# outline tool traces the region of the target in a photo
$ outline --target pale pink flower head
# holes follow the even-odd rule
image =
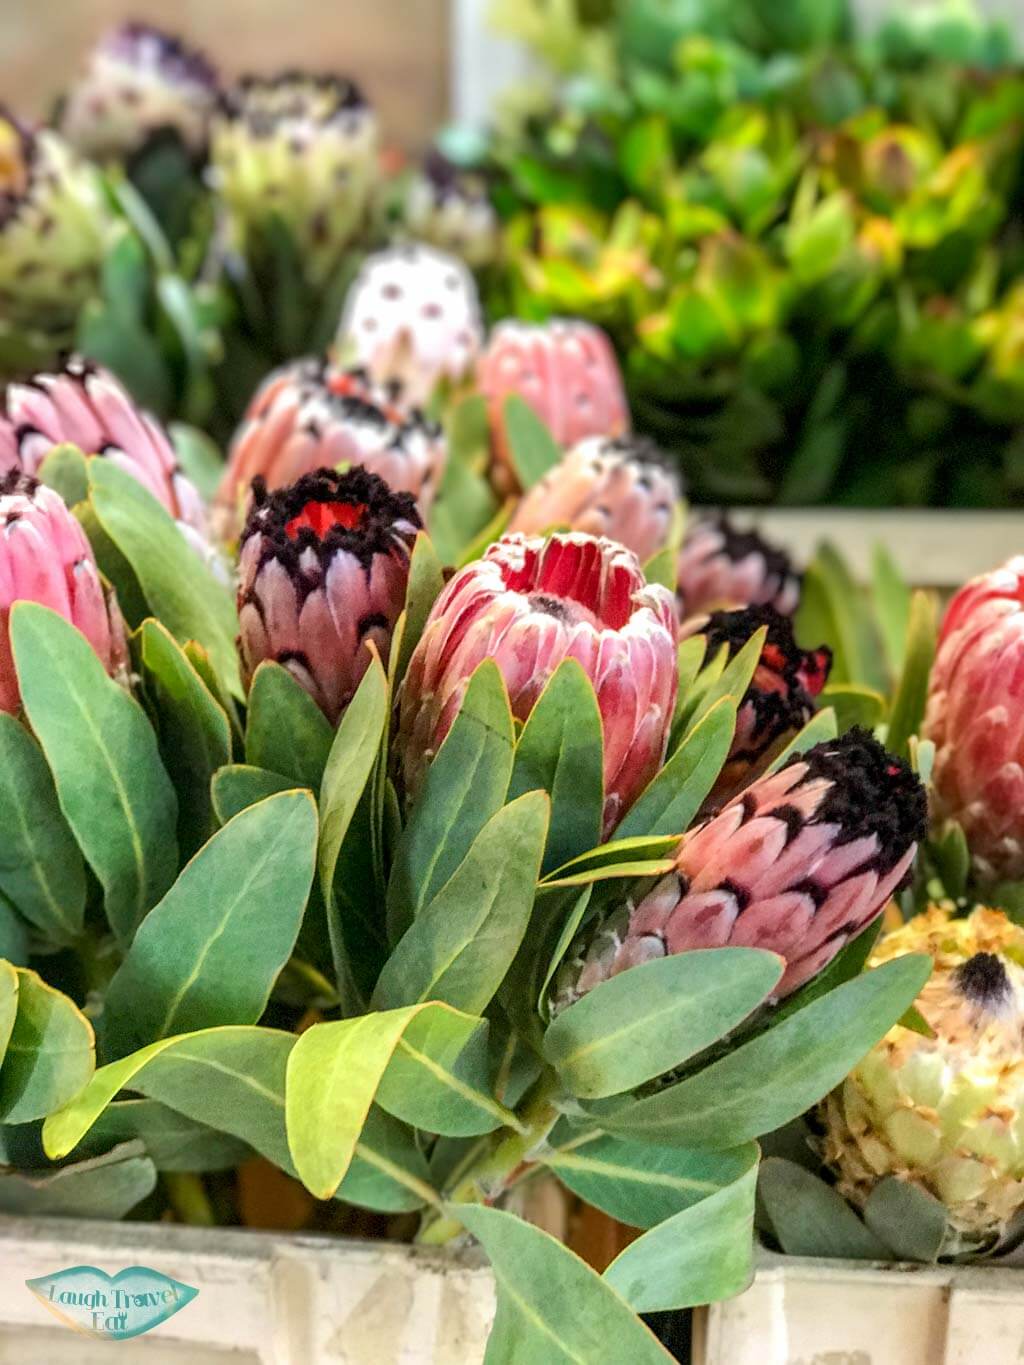
[[[541,539],[511,533],[490,547],[484,557],[457,572],[436,602],[409,665],[400,700],[398,749],[407,796],[415,795],[429,762],[450,729],[473,671],[485,659],[493,659],[504,676],[514,717],[525,721],[552,674],[565,658],[577,659],[594,686],[604,733],[605,833],[609,833],[660,767],[665,751],[677,692],[677,627],[671,595],[663,587],[647,584],[636,557],[618,543],[571,532]]]
[[[521,499],[507,529],[534,535],[561,526],[618,541],[631,549],[643,564],[665,545],[671,531],[675,508],[682,494],[679,478],[667,467],[653,443],[640,438],[590,436],[575,445],[555,467]]]
[[[825,968],[843,946],[876,918],[910,873],[919,843],[926,833],[927,803],[923,785],[905,763],[889,753],[865,730],[853,730],[791,759],[778,772],[761,778],[681,840],[674,870],[618,907],[560,971],[553,1000],[557,1009],[573,1002],[600,982],[634,965],[680,952],[728,946],[752,947],[777,953],[787,964],[776,994],[785,997]]]
[[[685,618],[708,611],[727,610],[753,605],[770,605],[783,615],[793,615],[800,602],[801,579],[788,555],[753,531],[740,531],[723,515],[697,520],[688,532],[680,553],[677,569],[677,593],[681,614]]]
[[[4,412],[0,417],[0,469],[17,467],[34,476],[53,447],[68,442],[87,454],[104,456],[138,481],[184,527],[203,537],[206,530],[206,511],[198,490],[182,471],[169,438],[153,417],[139,409],[121,383],[107,369],[79,357],[71,357],[59,372],[36,374],[30,381],[8,385]]]
[[[303,360],[274,372],[257,391],[233,441],[217,498],[221,527],[227,535],[236,527],[252,482],[258,476],[272,492],[326,466],[362,467],[381,477],[394,492],[411,493],[423,514],[428,510],[441,479],[447,456],[447,443],[439,425],[426,419],[420,409],[409,405],[399,387],[377,385],[361,370],[339,370],[317,360]]]
[[[442,381],[457,386],[469,379],[484,339],[479,302],[474,279],[461,260],[420,242],[394,247],[368,257],[349,292],[335,343],[340,362],[363,368],[378,383],[398,382],[410,403],[425,404]]]
[[[573,319],[555,319],[543,324],[530,324],[512,320],[501,322],[494,329],[478,368],[478,385],[488,402],[494,455],[500,476],[511,481],[513,468],[503,416],[504,402],[511,393],[520,395],[548,427],[555,441],[566,450],[589,436],[618,437],[630,431],[629,412],[618,364],[608,336],[593,324]]]
[[[932,777],[936,817],[955,819],[964,829],[977,877],[986,882],[1024,879],[1024,556],[1019,556],[1001,568],[975,578],[954,594],[943,620],[937,655],[931,675],[923,733],[936,747]]]
[[[310,694],[333,724],[339,719],[371,662],[371,642],[386,666],[393,630],[405,604],[411,548],[421,524],[411,495],[391,492],[379,477],[360,467],[341,474],[326,468],[304,476],[285,489],[270,493],[258,479],[241,541],[239,597],[239,652],[247,685],[259,664],[268,659],[282,664]]]
[[[21,705],[9,634],[10,611],[17,601],[37,602],[59,613],[84,635],[111,676],[122,676],[126,669],[126,649],[122,619],[113,594],[106,593],[86,534],[58,494],[16,468],[0,476],[0,711],[16,714]]]

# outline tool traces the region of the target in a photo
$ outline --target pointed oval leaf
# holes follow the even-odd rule
[[[864,1220],[871,1232],[886,1243],[898,1259],[929,1263],[935,1261],[942,1251],[949,1223],[948,1211],[940,1201],[915,1184],[889,1176],[877,1184],[871,1192],[865,1205]]]
[[[63,1105],[89,1081],[95,1067],[95,1041],[92,1026],[70,998],[49,985],[30,969],[18,968],[17,1010],[0,1069],[0,1119],[7,1124],[24,1123],[41,1118]]]
[[[498,1288],[498,1309],[488,1346],[487,1361],[497,1365],[594,1365],[598,1362],[627,1362],[631,1365],[666,1365],[672,1358],[609,1283],[548,1234],[509,1213],[478,1205],[447,1205],[447,1214],[463,1223],[483,1245],[495,1274]]]
[[[409,814],[408,822],[395,851],[387,893],[388,934],[395,942],[456,870],[483,827],[504,803],[512,770],[514,738],[513,722],[503,678],[495,663],[487,660],[474,671],[454,723],[430,765],[422,789]]]
[[[405,607],[405,624],[394,667],[394,680],[396,688],[404,677],[413,651],[421,636],[431,608],[444,586],[443,566],[431,539],[425,531],[416,535],[411,557]]]
[[[241,1141],[194,1120],[157,1101],[148,1098],[123,1100],[112,1103],[101,1115],[75,1151],[78,1156],[100,1155],[119,1143],[140,1141],[158,1171],[196,1172],[229,1169],[238,1165],[252,1154],[251,1148]]]
[[[559,1014],[544,1034],[544,1054],[572,1093],[582,1098],[600,1098],[630,1090],[677,1067],[731,1031],[767,998],[781,977],[784,963],[777,955],[750,948],[736,947],[691,951],[649,961],[607,979]]]
[[[766,770],[766,775],[776,772],[780,769],[791,759],[820,743],[834,740],[838,734],[836,714],[831,708],[825,708],[815,714],[807,724],[802,728],[776,757]]]
[[[508,800],[535,790],[545,790],[551,798],[551,816],[542,871],[547,872],[597,845],[601,838],[604,794],[603,777],[603,735],[601,717],[593,687],[578,660],[566,658],[550,677],[531,712],[517,742]]]
[[[838,1084],[913,1002],[930,974],[932,959],[923,955],[906,955],[842,984],[692,1076],[652,1096],[623,1105],[614,1102],[594,1114],[602,1129],[646,1141],[715,1148],[732,1147],[779,1127],[806,1110]]]
[[[389,1213],[412,1212],[423,1208],[427,1201],[422,1191],[430,1188],[430,1170],[426,1159],[410,1129],[374,1105],[369,1111],[352,1161],[337,1193],[338,1199],[377,1211]]]
[[[705,713],[630,809],[616,830],[616,838],[681,834],[687,830],[711,791],[728,755],[736,725],[737,703],[730,697],[722,697]]]
[[[81,849],[104,889],[106,913],[118,939],[126,945],[147,911],[167,889],[177,870],[177,802],[172,784],[160,760],[155,734],[141,708],[105,671],[86,639],[57,613],[35,603],[18,602],[10,614],[11,639],[25,709],[52,771],[62,811]]]
[[[85,870],[83,860],[59,805],[53,779],[38,745],[14,716],[0,713],[0,807],[4,812],[4,832],[0,844],[0,893],[52,945],[67,946],[82,933],[86,898]]]
[[[141,627],[141,657],[146,689],[151,703],[151,719],[157,734],[160,755],[178,796],[178,837],[182,856],[189,857],[209,837],[216,825],[210,791],[212,775],[231,759],[231,736],[229,719],[177,642],[161,623],[149,618]]]
[[[101,525],[134,572],[151,611],[181,644],[194,639],[208,650],[215,670],[235,697],[242,695],[236,647],[237,618],[231,590],[218,580],[186,540],[166,509],[134,478],[108,459],[94,458],[89,461],[90,500]]]
[[[745,1173],[758,1155],[753,1145],[721,1152],[655,1146],[598,1135],[581,1142],[578,1138],[541,1155],[543,1160],[576,1195],[625,1224],[646,1229],[703,1200]]]
[[[906,645],[904,666],[891,708],[885,746],[898,756],[908,757],[910,737],[917,733],[923,719],[929,679],[937,645],[937,630],[935,600],[929,593],[916,592],[913,597]]]
[[[701,1201],[665,1220],[625,1248],[605,1271],[604,1278],[638,1312],[662,1311],[690,1307],[732,1297],[745,1289],[753,1274],[753,1223],[757,1168],[756,1147],[751,1153],[747,1170],[732,1182]]]
[[[242,812],[221,829],[183,870],[172,888],[144,921],[106,993],[100,1033],[106,1057],[124,1056],[160,1038],[221,1025],[255,1023],[265,1009],[274,981],[293,950],[313,878],[317,827],[315,806],[308,792],[298,791],[276,795]]]
[[[271,796],[295,789],[293,781],[274,772],[244,764],[230,764],[215,772],[211,786],[213,806],[219,822],[223,825],[247,808]]]
[[[871,1232],[835,1188],[796,1163],[779,1157],[771,1157],[762,1163],[759,1179],[758,1194],[782,1250],[791,1255],[862,1260],[886,1260],[891,1258],[891,1249]]]
[[[57,1170],[30,1172],[7,1170],[0,1174],[0,1211],[8,1215],[32,1218],[45,1217],[120,1219],[154,1190],[157,1179],[157,1169],[138,1143],[124,1143],[99,1156],[71,1164]]]
[[[511,394],[503,402],[502,415],[511,459],[519,484],[525,493],[541,480],[562,459],[562,452],[548,428],[528,403],[518,394]]]
[[[400,941],[382,971],[372,998],[375,1009],[388,1009],[435,999],[477,1015],[492,999],[510,967],[529,924],[547,829],[549,802],[545,792],[531,792],[499,810],[481,830],[460,866],[424,909]]]
[[[249,693],[245,742],[245,757],[248,765],[277,773],[292,780],[289,785],[319,790],[334,737],[331,725],[313,699],[286,668],[268,659],[256,669]]]

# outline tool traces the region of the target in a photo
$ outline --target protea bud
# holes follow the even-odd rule
[[[217,500],[225,527],[229,531],[254,478],[260,477],[272,492],[324,466],[347,465],[363,467],[380,476],[393,491],[411,494],[425,514],[438,487],[447,457],[447,444],[440,426],[427,420],[419,409],[405,406],[397,392],[371,383],[362,372],[333,370],[321,362],[309,360],[281,369],[270,376],[256,393],[232,444]]]
[[[18,469],[0,475],[0,711],[16,714],[21,702],[9,636],[9,621],[12,605],[21,600],[37,602],[61,614],[86,637],[111,677],[125,673],[126,654],[123,624],[114,595],[106,595],[91,548],[81,527],[57,493]]]
[[[784,744],[809,721],[815,710],[815,699],[826,684],[832,661],[832,652],[826,645],[806,652],[796,644],[791,620],[767,605],[728,612],[717,612],[704,619],[695,618],[683,630],[683,635],[702,634],[707,638],[707,659],[712,659],[725,646],[731,660],[761,627],[767,627],[767,635],[755,673],[739,707],[736,728],[730,752],[707,803],[707,809],[720,805],[760,776]]]
[[[128,22],[107,31],[89,53],[84,71],[71,87],[60,109],[59,131],[80,153],[95,159],[127,159],[142,148],[155,134],[171,131],[191,156],[199,158],[205,150],[209,121],[218,101],[218,74],[203,54],[163,31],[143,23]]]
[[[936,747],[933,777],[935,815],[956,820],[964,830],[977,876],[983,881],[1024,879],[1024,729],[1021,724],[1021,693],[1024,676],[1024,557],[1016,557],[1001,568],[970,581],[952,598],[943,621],[937,655],[931,676],[923,733]]]
[[[435,149],[424,159],[421,169],[409,182],[404,205],[405,224],[413,236],[458,257],[476,270],[492,264],[498,256],[500,245],[500,224],[489,195],[486,180],[482,175],[460,168]]]
[[[79,160],[63,139],[49,129],[33,133],[15,121],[0,105],[0,352],[22,357],[30,365],[67,343],[81,307],[97,288],[100,269],[114,224],[95,168]]]
[[[0,469],[19,468],[34,476],[51,450],[62,443],[74,444],[87,454],[101,455],[123,469],[144,486],[178,522],[195,547],[205,553],[206,511],[198,490],[182,472],[168,437],[152,417],[137,408],[127,391],[109,371],[79,357],[71,357],[59,372],[37,374],[28,382],[8,385],[4,412],[0,414]]]
[[[557,443],[567,449],[589,436],[617,437],[629,431],[629,414],[619,368],[607,334],[589,323],[571,319],[554,319],[540,326],[510,320],[497,324],[478,368],[478,385],[488,401],[495,458],[506,479],[511,475],[512,463],[504,427],[503,406],[508,395],[518,393],[547,425]]]
[[[675,508],[682,494],[679,479],[664,464],[654,444],[640,438],[606,438],[594,436],[579,442],[520,502],[507,529],[533,535],[559,525],[621,542],[644,562],[667,542]]]
[[[326,468],[304,476],[285,489],[270,494],[260,478],[254,483],[252,504],[240,543],[239,646],[246,682],[263,660],[275,660],[287,668],[334,723],[346,707],[371,661],[371,642],[386,665],[392,633],[405,602],[411,547],[421,523],[411,495],[391,492],[381,478],[360,467],[342,475]]]
[[[377,170],[377,121],[356,85],[339,77],[287,72],[275,78],[247,77],[226,94],[211,127],[210,179],[226,209],[234,247],[244,253],[252,236],[275,219],[287,226],[312,282],[323,282],[335,271],[344,250],[364,221]]]
[[[953,919],[948,909],[936,905],[881,940],[870,962],[874,965],[908,953],[926,952],[934,959],[934,969],[916,1004],[933,1032],[932,1038],[896,1024],[821,1106],[825,1132],[822,1155],[837,1175],[840,1192],[860,1208],[878,1183],[889,1175],[917,1185],[947,1205],[948,1223],[943,1255],[987,1248],[998,1242],[1008,1223],[1024,1206],[1024,966],[1024,931],[1000,912],[981,907],[964,919]]]
[[[660,586],[647,584],[635,556],[620,545],[575,532],[545,539],[507,535],[454,576],[436,602],[409,666],[400,701],[398,746],[407,795],[415,794],[426,767],[452,725],[472,672],[484,658],[493,658],[504,676],[514,717],[525,721],[552,673],[565,658],[576,658],[594,685],[604,732],[605,831],[607,835],[656,772],[664,756],[677,691],[677,628],[670,594]]]
[[[792,615],[799,605],[801,580],[788,555],[753,531],[740,531],[723,515],[696,521],[687,535],[680,553],[677,574],[677,591],[681,614],[685,618],[704,612],[753,605],[770,605],[783,615]]]
[[[409,403],[425,404],[442,380],[454,386],[463,383],[471,374],[484,338],[475,282],[461,261],[431,247],[413,243],[392,248],[368,257],[349,291],[335,343],[340,361],[363,368],[377,383],[399,383]]]
[[[575,960],[565,965],[556,984],[555,1003],[561,1009],[605,979],[642,962],[688,950],[737,945],[775,951],[787,964],[776,994],[784,997],[822,970],[847,942],[878,916],[907,876],[926,828],[926,798],[922,785],[906,764],[886,751],[868,732],[854,729],[837,740],[817,745],[746,788],[718,813],[683,837],[673,870],[612,913]]]

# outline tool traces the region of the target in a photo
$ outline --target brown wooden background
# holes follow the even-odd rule
[[[411,149],[421,146],[448,112],[449,0],[176,0],[0,0],[0,101],[32,115],[43,115],[98,33],[124,17],[147,20],[186,37],[205,49],[228,77],[248,70],[270,72],[290,65],[337,71],[358,79],[379,110],[386,139]]]

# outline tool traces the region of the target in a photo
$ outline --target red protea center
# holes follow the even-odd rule
[[[355,467],[342,474],[326,467],[305,476],[290,486],[270,494],[261,478],[254,479],[252,504],[242,538],[243,545],[254,533],[264,537],[264,558],[273,557],[297,569],[301,558],[311,550],[324,564],[338,551],[346,551],[367,567],[376,553],[389,554],[393,548],[396,527],[411,537],[422,525],[413,496],[405,493],[394,493],[380,477],[361,467]]]
[[[496,560],[506,589],[527,596],[530,606],[569,624],[586,621],[597,629],[620,630],[626,625],[635,609],[634,594],[646,584],[634,556],[609,542],[587,536],[568,535],[547,540],[523,540],[521,557],[504,556]]]

